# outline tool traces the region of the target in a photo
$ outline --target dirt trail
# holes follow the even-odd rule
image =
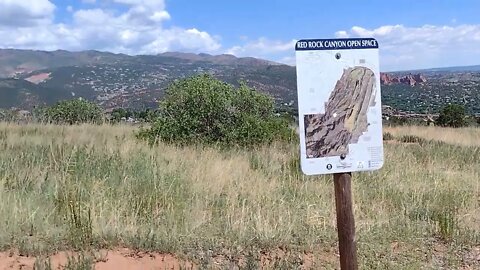
[[[94,263],[95,270],[157,270],[197,269],[197,267],[190,262],[181,260],[173,255],[169,254],[152,253],[134,252],[128,249],[118,249],[111,251],[101,250],[91,257]],[[37,258],[18,255],[18,252],[10,251],[10,252],[0,252],[0,270],[7,269],[12,269],[33,270]],[[64,268],[69,262],[69,258],[78,258],[78,254],[63,252],[54,255],[50,257],[50,261],[51,269],[59,270]]]

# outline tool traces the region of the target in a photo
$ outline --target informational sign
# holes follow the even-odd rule
[[[356,38],[354,39],[329,39],[301,40],[296,43],[296,57],[299,127],[302,171],[308,175],[377,170],[383,166],[383,153],[382,120],[378,44],[376,40],[371,38]]]

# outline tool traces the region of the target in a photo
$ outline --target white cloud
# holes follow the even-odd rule
[[[295,56],[287,56],[280,58],[277,60],[276,60],[277,62],[292,66],[295,66],[296,64],[296,60]]]
[[[157,22],[159,22],[165,20],[169,20],[170,18],[170,16],[168,12],[164,11],[157,11],[159,12],[154,12],[149,18],[154,21]]]
[[[354,26],[350,29],[337,31],[334,36],[339,38],[358,37],[373,37],[378,40],[380,47],[380,66],[381,70],[389,71],[460,65],[480,65],[480,25],[462,25],[444,26],[426,25],[419,27],[407,27],[403,25],[386,25],[371,29],[358,26]],[[255,56],[291,65],[295,65],[294,46],[295,40],[287,41],[275,41],[264,38],[252,41],[247,41],[242,45],[232,47],[226,52],[239,56]]]
[[[352,27],[349,31],[340,31],[336,32],[336,37],[373,37],[378,40],[380,49],[381,57],[380,61],[382,69],[391,70],[414,69],[445,66],[460,65],[479,64],[480,54],[480,25],[468,25],[442,26],[426,25],[419,27],[408,27],[401,25],[387,25],[373,29],[369,29],[357,26]]]
[[[245,37],[241,40],[245,40],[245,44],[231,47],[225,51],[225,53],[234,55],[240,57],[246,57],[246,56],[266,59],[287,64],[291,64],[295,61],[293,57],[296,40],[285,41],[273,40],[263,37],[253,41],[249,41]]]
[[[264,37],[257,40],[248,42],[246,44],[239,46],[235,46],[229,49],[225,52],[231,54],[238,56],[272,55],[275,54],[294,50],[296,40],[293,40],[285,42],[273,40],[270,40]]]
[[[54,21],[55,6],[51,0],[33,0],[29,1],[7,0],[0,0],[0,47],[52,50],[58,49],[77,50],[93,49],[133,54],[151,54],[169,51],[179,51],[216,53],[228,53],[241,57],[248,56],[257,57],[288,64],[295,64],[294,40],[274,40],[264,37],[252,40],[247,37],[241,37],[241,44],[227,48],[222,48],[220,38],[200,29],[194,28],[165,27],[165,22],[172,18],[165,5],[165,0],[111,0],[105,1],[81,0],[92,5],[90,9],[74,10],[72,6],[65,7],[72,20],[66,20],[70,23],[58,23]],[[480,64],[480,25],[463,25],[453,24],[449,26],[426,25],[419,27],[409,27],[402,25],[387,25],[372,29],[354,25],[351,29],[341,29],[334,35],[341,38],[352,37],[374,37],[379,41],[381,57],[380,61],[382,70],[396,70],[458,65]]]
[[[29,26],[41,24],[51,21],[53,17],[53,13],[55,9],[55,5],[47,0],[33,0],[29,1],[7,0],[0,0],[0,27]]]
[[[90,9],[86,10],[80,10],[75,12],[73,16],[74,20],[77,25],[92,26],[99,26],[104,25],[107,23],[113,22],[115,19],[112,15],[105,12],[104,10],[100,9]]]
[[[52,19],[55,6],[48,1],[38,0],[36,4],[22,2],[14,0],[0,0],[0,47],[52,50],[57,49],[78,50],[93,49],[132,54],[147,54],[171,51],[217,52],[221,46],[217,38],[212,36],[208,33],[194,28],[190,29],[185,29],[174,27],[165,29],[162,24],[165,20],[169,20],[170,16],[165,7],[164,0],[111,0],[118,4],[125,5],[126,9],[123,13],[108,7],[103,9],[98,8],[84,9],[73,11],[71,23],[67,24],[54,23]],[[3,23],[1,16],[6,10],[19,10],[33,18],[43,18],[43,24],[30,24],[20,28],[15,25]],[[50,8],[41,8],[40,3],[47,3],[51,4]],[[8,16],[3,16],[4,21]],[[31,10],[26,8],[32,6]]]

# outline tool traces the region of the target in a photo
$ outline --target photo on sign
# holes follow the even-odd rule
[[[345,157],[349,152],[349,144],[353,144],[357,143],[361,135],[367,132],[369,124],[367,117],[367,112],[370,107],[375,107],[376,87],[376,82],[375,73],[369,68],[362,66],[355,66],[343,70],[343,74],[338,79],[325,105],[325,113],[319,114],[308,114],[304,115],[304,126],[306,150],[306,154],[307,158],[316,158],[336,156],[341,156]]]

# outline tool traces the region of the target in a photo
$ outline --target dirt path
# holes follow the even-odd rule
[[[134,252],[128,249],[116,249],[118,250],[108,251],[104,250],[96,252],[92,255],[88,255],[82,258],[79,254],[69,253],[65,252],[56,254],[50,257],[50,269],[63,269],[69,264],[81,265],[83,263],[90,264],[94,264],[96,270],[147,270],[166,269],[170,270],[183,269],[198,269],[193,264],[187,261],[183,261],[170,254],[150,253]],[[32,257],[22,256],[12,250],[11,252],[4,252],[0,253],[0,270],[7,269],[17,269],[28,270],[42,268],[40,265],[45,264],[48,260]]]

